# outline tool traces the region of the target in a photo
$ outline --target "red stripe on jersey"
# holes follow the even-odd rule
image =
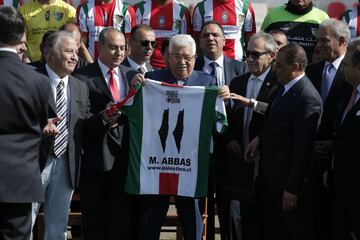
[[[98,57],[99,52],[98,51],[98,44],[99,46],[98,41],[95,41],[94,44],[94,60],[93,58],[94,62]]]
[[[150,25],[153,29],[158,30],[172,30],[173,26],[173,2],[174,1],[170,0],[168,5],[164,6],[160,6],[155,2],[157,1],[152,1],[151,10]],[[156,68],[164,68],[165,64],[161,52],[161,47],[163,38],[157,38],[156,37],[157,45],[150,60],[151,65],[155,67]]]
[[[254,10],[251,4],[249,2],[248,8],[252,17],[252,31],[250,32],[246,32],[248,33],[252,34],[251,35],[256,33],[256,29],[255,16]]]
[[[107,4],[103,3],[98,0],[95,1],[94,12],[94,25],[97,26],[113,26],[113,16],[116,3],[116,0],[113,0],[111,3]]]
[[[360,5],[358,5],[357,10],[357,35],[355,36],[360,36]]]
[[[236,20],[236,13],[235,2],[236,1],[232,0],[225,3],[223,3],[219,1],[213,1],[213,20],[217,22],[221,25],[237,25]]]
[[[177,195],[178,190],[179,174],[173,173],[159,173],[159,194],[162,195]]]
[[[233,59],[235,58],[235,54],[234,49],[235,39],[226,39],[224,48],[223,49],[224,55],[228,57]]]
[[[185,86],[180,85],[167,83],[165,82],[161,82],[162,87],[163,86],[174,87],[178,88],[182,88]]]

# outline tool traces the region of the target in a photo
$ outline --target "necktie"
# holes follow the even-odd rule
[[[335,69],[331,63],[329,64],[327,64],[324,69],[321,81],[321,99],[324,104],[327,97],[329,91],[332,83],[332,71],[335,70]]]
[[[249,125],[251,118],[253,110],[253,108],[247,107],[244,110],[244,120],[243,139],[243,144],[245,149],[248,144],[249,144]],[[248,97],[249,98],[255,98],[256,100],[257,92],[257,86],[259,79],[257,78],[255,78],[249,81],[252,81],[253,85],[251,89],[250,94]]]
[[[146,73],[145,69],[141,66],[137,68],[137,71],[142,74],[145,74]]]
[[[219,82],[220,80],[218,76],[217,65],[217,63],[216,62],[212,62],[209,64],[211,68],[212,69],[210,73],[216,80],[216,86],[219,86]]]
[[[60,133],[55,136],[54,145],[54,153],[56,157],[60,157],[66,150],[68,142],[68,127],[67,106],[65,97],[64,82],[61,80],[57,87],[56,106],[57,112],[57,116],[62,117],[62,120],[58,122],[57,128],[59,132]]]
[[[350,111],[354,104],[356,99],[357,93],[357,88],[354,88],[351,96],[344,112],[343,120],[344,120],[348,112]]]
[[[118,86],[115,79],[115,71],[114,69],[110,69],[108,72],[110,76],[108,86],[109,84],[109,88],[114,101],[116,101],[120,100],[120,95]]]

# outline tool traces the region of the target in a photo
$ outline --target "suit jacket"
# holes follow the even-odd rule
[[[360,167],[359,154],[360,119],[360,100],[357,101],[349,112],[348,112],[343,121],[342,119],[347,103],[349,100],[350,96],[348,96],[340,112],[337,123],[336,146],[334,168],[335,191],[338,197],[349,203],[356,204],[360,204],[360,194],[359,190],[360,184],[360,178],[359,171]]]
[[[39,150],[42,133],[42,130],[47,123],[48,92],[51,91],[49,82],[47,78],[33,70],[33,68],[21,62],[15,53],[4,51],[0,51],[0,103],[1,107],[0,130],[0,202],[18,203],[43,202],[44,198],[38,161],[39,161]]]
[[[82,146],[81,146],[84,123],[90,115],[89,110],[90,106],[89,97],[89,93],[87,85],[83,82],[71,75],[69,75],[68,81],[68,85],[70,92],[70,111],[68,111],[69,129],[67,152],[67,156],[69,161],[69,169],[72,186],[76,187],[79,182]],[[54,137],[44,136],[42,140],[40,151],[40,165],[41,171],[45,166],[46,162],[52,149],[53,149]],[[57,115],[56,105],[52,90],[49,94],[49,115],[52,117]],[[37,71],[48,76],[45,65],[42,65]]]
[[[125,58],[123,62],[120,64],[129,68],[132,68],[128,60],[128,58]],[[145,63],[147,69],[149,70],[147,71],[153,71],[153,69],[152,65],[148,62]],[[136,70],[137,72],[137,69],[133,69]]]
[[[239,107],[235,101],[235,105],[231,111],[228,111],[229,127],[229,141],[235,139],[239,141],[244,151],[243,140],[243,135],[244,113],[245,107]],[[271,68],[260,88],[256,101],[263,102],[270,104],[275,96],[277,91],[279,90],[280,85],[277,80],[275,72]],[[263,131],[265,123],[265,119],[264,114],[261,114],[253,110],[249,125],[249,142]],[[233,79],[230,85],[230,92],[232,92],[246,97],[247,86],[251,73],[246,73]]]
[[[352,88],[345,80],[343,70],[343,66],[344,65],[340,64],[325,102],[323,104],[323,111],[317,135],[317,140],[335,140],[336,124],[337,118],[342,106],[344,103],[344,96],[347,96],[351,94]],[[321,82],[323,70],[325,66],[325,61],[320,61],[311,64],[307,66],[306,70],[306,74],[313,84],[319,93],[321,93]]]
[[[262,171],[262,175],[269,190],[275,192],[281,192],[285,190],[294,194],[298,194],[309,188],[313,180],[313,166],[311,163],[311,158],[318,122],[322,109],[321,99],[317,91],[308,78],[305,76],[289,89],[284,95],[280,96],[274,100],[272,105],[268,107],[266,115],[265,130],[260,136],[260,148]]]
[[[184,85],[189,86],[214,86],[216,81],[215,78],[210,75],[206,73],[194,70],[191,75],[187,78],[184,84]],[[169,69],[165,69],[161,70],[158,70],[150,72],[147,72],[145,75],[146,78],[149,78],[153,80],[167,82],[165,83],[177,84],[177,79],[174,77]]]
[[[229,86],[233,78],[237,77],[238,76],[247,72],[247,68],[245,63],[241,61],[235,60],[228,57],[224,56],[224,75],[225,83],[228,87]],[[200,57],[196,59],[194,70],[203,71],[204,63],[204,57]]]
[[[85,171],[108,171],[112,169],[114,164],[115,159],[119,157],[123,153],[126,145],[123,141],[126,141],[127,127],[127,122],[126,117],[122,116],[119,119],[118,126],[110,129],[108,125],[103,123],[102,112],[108,103],[113,101],[111,93],[102,74],[100,67],[97,61],[77,71],[75,75],[80,79],[86,81],[89,88],[90,107],[90,111],[93,116],[86,122],[85,127],[83,144],[84,152],[83,156],[84,162],[81,168]],[[127,86],[129,89],[130,82],[133,77],[138,72],[121,65],[119,67],[120,72],[125,78],[127,82]],[[127,164],[125,160],[121,169],[126,169]]]

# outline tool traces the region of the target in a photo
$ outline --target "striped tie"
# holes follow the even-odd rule
[[[60,133],[55,136],[54,147],[54,154],[56,157],[60,157],[66,151],[68,140],[68,128],[67,124],[68,120],[67,113],[67,108],[65,96],[64,86],[64,82],[61,80],[57,87],[57,95],[56,100],[57,116],[58,116],[62,118],[62,120],[58,122],[57,128],[59,132]]]

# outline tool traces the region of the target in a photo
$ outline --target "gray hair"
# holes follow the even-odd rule
[[[249,42],[251,41],[255,41],[256,39],[263,38],[265,43],[264,45],[264,49],[267,51],[275,53],[277,50],[277,46],[276,42],[272,36],[271,34],[261,31],[259,32],[254,34],[250,37]]]
[[[352,39],[348,45],[347,49],[349,53],[351,51],[353,54],[351,58],[352,63],[355,65],[359,64],[360,62],[360,37],[359,37]]]
[[[350,32],[350,31],[347,25],[343,22],[333,18],[330,18],[325,20],[319,25],[319,29],[330,27],[331,27],[332,31],[335,35],[336,39],[338,39],[341,37],[343,37],[347,43],[348,41],[349,43],[351,35]]]
[[[109,27],[105,28],[100,32],[98,41],[99,43],[99,45],[104,45],[106,43],[106,39],[107,39],[109,33],[112,32],[117,32],[121,35],[124,36],[122,32],[116,28],[112,27]]]
[[[191,46],[191,54],[195,55],[196,51],[196,45],[195,40],[190,36],[192,35],[184,34],[179,34],[172,37],[169,43],[169,52],[172,52],[173,48],[176,47],[184,47]]]
[[[50,35],[47,39],[44,46],[44,56],[46,60],[53,54],[55,54],[59,59],[61,54],[60,50],[59,45],[65,37],[66,38],[70,38],[74,40],[76,42],[75,36],[71,33],[64,31],[58,31],[60,32],[56,32]]]

